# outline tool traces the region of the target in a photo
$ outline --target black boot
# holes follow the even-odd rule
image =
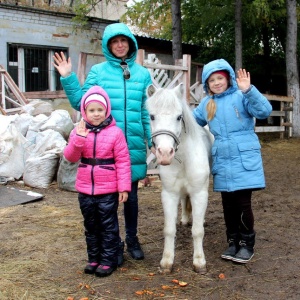
[[[123,263],[124,261],[124,241],[120,241],[119,244],[118,256],[117,257],[118,262],[117,263],[119,268]]]
[[[221,258],[225,259],[226,260],[232,260],[235,256],[239,250],[239,235],[236,233],[232,233],[234,234],[227,233],[227,240],[229,244],[229,247],[221,254]]]
[[[247,234],[242,234],[241,232],[240,249],[236,255],[232,258],[232,261],[245,264],[245,263],[249,262],[254,255],[255,235],[255,233]]]
[[[142,250],[139,242],[137,237],[126,237],[127,251],[133,259],[137,260],[141,260],[144,259],[144,254]]]

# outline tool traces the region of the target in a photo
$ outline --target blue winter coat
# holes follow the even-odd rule
[[[151,141],[150,120],[148,112],[145,107],[146,95],[146,89],[152,83],[150,74],[148,70],[135,62],[138,48],[137,42],[134,36],[126,25],[122,23],[117,23],[106,26],[102,41],[102,51],[107,61],[94,65],[91,69],[82,88],[75,73],[65,78],[61,78],[61,82],[68,98],[73,108],[80,110],[80,105],[81,99],[85,92],[91,87],[97,85],[102,87],[110,97],[112,110],[111,111],[112,115],[117,122],[117,126],[121,128],[125,135],[130,153],[132,181],[136,181],[142,179],[146,176],[147,167],[146,162],[146,142],[149,148],[152,146]],[[115,57],[110,51],[108,47],[109,40],[118,35],[123,35],[130,39],[130,54],[126,61],[129,67],[130,73],[130,79],[125,80],[123,76],[123,70],[120,65],[121,59]]]
[[[223,191],[230,192],[245,189],[260,189],[265,187],[265,181],[259,140],[254,130],[255,126],[255,118],[260,119],[264,119],[268,117],[272,111],[272,107],[268,100],[252,85],[250,91],[243,93],[238,89],[234,71],[230,65],[223,59],[219,59],[206,64],[203,69],[202,80],[207,97],[203,98],[198,107],[193,110],[193,114],[198,124],[204,126],[208,124],[209,128],[215,139],[212,149],[212,174],[214,178],[214,191]],[[217,70],[225,70],[229,72],[230,76],[230,85],[228,89],[221,94],[210,96],[207,83],[209,76]],[[206,106],[208,102],[212,97],[217,105],[216,113],[213,119],[208,122]]]

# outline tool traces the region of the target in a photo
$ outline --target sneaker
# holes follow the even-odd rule
[[[232,259],[233,263],[234,262],[245,264],[249,262],[252,258],[254,255],[254,250],[253,248],[245,247],[241,246],[240,250],[238,252]]]
[[[120,241],[119,243],[119,247],[117,259],[118,262],[117,263],[119,268],[124,262],[124,241]]]
[[[116,268],[111,266],[99,265],[95,272],[95,275],[99,277],[103,277],[111,275]]]
[[[227,241],[229,242],[229,247],[221,254],[221,258],[227,260],[232,260],[234,258],[238,251],[238,247],[237,247],[235,242],[236,241],[232,240]]]
[[[144,259],[144,254],[137,237],[126,237],[127,252],[129,253],[132,258],[136,260],[140,260]]]
[[[97,262],[91,262],[93,263],[88,263],[84,269],[84,273],[87,274],[94,274],[96,270],[99,265]]]
[[[243,264],[247,263],[251,260],[254,255],[255,236],[255,232],[248,234],[241,233],[241,239],[239,243],[240,247],[239,251],[237,253],[232,259],[233,262],[241,263]]]

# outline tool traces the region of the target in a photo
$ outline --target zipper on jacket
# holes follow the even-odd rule
[[[234,108],[237,118],[241,120],[241,118],[238,110],[235,106]]]
[[[124,133],[126,141],[127,143],[127,115],[126,111],[127,107],[127,99],[126,84],[126,80],[124,77]]]
[[[97,134],[99,133],[95,132],[94,137],[93,153],[93,158],[96,158],[96,148]],[[94,195],[94,166],[92,166],[91,174],[92,190],[92,195]]]

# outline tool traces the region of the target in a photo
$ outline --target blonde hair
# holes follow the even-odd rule
[[[206,108],[208,115],[208,121],[211,121],[214,117],[216,112],[217,106],[213,98],[211,98],[207,104]]]

